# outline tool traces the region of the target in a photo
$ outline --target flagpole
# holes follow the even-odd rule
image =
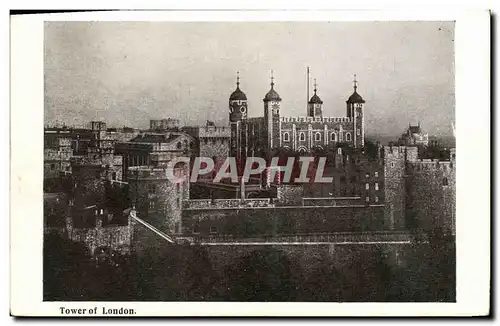
[[[306,116],[310,115],[309,114],[308,109],[309,96],[309,92],[310,86],[309,87],[310,72],[310,68],[311,67],[307,66],[307,92],[306,97],[307,95],[306,102]]]

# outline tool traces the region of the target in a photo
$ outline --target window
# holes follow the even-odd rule
[[[181,206],[180,198],[179,195],[176,199],[176,202],[177,208],[180,208]]]
[[[365,175],[365,179],[366,177],[368,179],[370,176],[369,172],[368,174],[367,172]]]
[[[195,224],[194,226],[193,224],[193,233],[199,234],[200,233],[200,229],[199,224]]]
[[[370,187],[368,182],[367,184],[366,182],[365,186],[366,190],[369,190]]]
[[[370,201],[370,197],[368,195],[365,199],[367,203]]]
[[[51,170],[54,170],[55,168],[55,164],[51,164],[50,167]]]
[[[395,163],[393,162],[391,162],[390,166],[393,167],[395,166]]]
[[[149,194],[155,194],[156,192],[156,185],[154,184],[149,184],[148,190],[149,192]]]
[[[315,141],[320,141],[321,139],[321,133],[319,132],[318,131],[315,135]]]
[[[378,172],[375,172],[374,175],[377,179],[378,176]]]
[[[156,208],[155,207],[155,201],[154,200],[150,200],[149,204],[149,208],[152,209]]]
[[[340,176],[340,181],[341,183],[345,183],[346,179],[343,175],[341,178]]]
[[[176,146],[178,150],[179,149],[183,146],[182,145],[181,142],[178,142]]]
[[[204,143],[207,144],[208,143],[208,139],[206,138],[204,138]]]
[[[299,140],[301,141],[305,141],[305,137],[306,139],[305,134],[304,132],[300,132],[299,135]]]
[[[286,131],[283,135],[283,141],[284,141],[288,142],[289,140],[289,133],[287,132]]]
[[[375,184],[375,190],[379,190],[379,186],[377,181]]]
[[[333,131],[331,134],[331,141],[336,141],[336,137],[337,138],[335,133]]]
[[[449,185],[448,180],[446,177],[444,178],[443,179],[443,186],[448,186]]]
[[[357,133],[356,131],[357,136],[360,136],[360,129],[357,129]]]
[[[378,203],[379,201],[379,199],[377,195],[375,198],[375,202]]]
[[[351,141],[351,134],[350,133],[346,133],[346,141]]]
[[[210,226],[210,233],[212,234],[217,233],[217,229],[216,226]]]

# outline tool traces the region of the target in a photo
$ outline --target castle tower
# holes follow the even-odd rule
[[[239,72],[237,72],[236,90],[230,95],[229,102],[229,117],[231,133],[230,140],[230,156],[235,157],[238,162],[242,162],[245,151],[247,140],[245,136],[246,123],[248,107],[246,94],[240,90]]]
[[[323,102],[317,94],[317,89],[316,78],[314,81],[314,94],[310,99],[308,103],[308,116],[313,117],[322,117],[322,108]]]
[[[361,96],[357,92],[357,84],[356,75],[354,75],[354,82],[353,80],[354,87],[354,91],[353,93],[346,102],[347,106],[347,117],[353,119],[353,141],[354,147],[359,148],[364,147],[364,137],[365,133],[364,128],[364,104],[365,102]]]
[[[264,98],[264,117],[265,125],[267,129],[267,137],[268,149],[269,149],[281,146],[280,141],[280,108],[281,98],[274,88],[274,80],[273,71],[271,71],[271,88]]]

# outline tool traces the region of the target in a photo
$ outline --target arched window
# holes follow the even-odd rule
[[[318,131],[315,135],[315,141],[321,141],[321,133],[319,132]]]
[[[337,139],[336,133],[334,132],[332,132],[331,135],[331,141],[336,141]]]
[[[299,135],[299,140],[301,141],[305,141],[306,139],[305,134],[304,132],[300,132]]]
[[[346,134],[346,141],[351,141],[351,135],[348,131]]]
[[[289,133],[287,132],[286,131],[283,135],[283,141],[287,141],[288,143],[289,139]]]

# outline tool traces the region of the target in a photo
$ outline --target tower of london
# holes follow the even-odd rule
[[[273,75],[271,75],[270,89],[263,98],[263,117],[248,117],[248,105],[247,97],[240,87],[239,75],[238,73],[236,88],[229,98],[229,117],[231,133],[230,154],[238,159],[244,159],[244,157],[262,154],[271,150],[280,148],[294,151],[304,154],[309,153],[316,149],[324,149],[331,148],[340,143],[345,143],[354,148],[362,148],[364,144],[365,132],[364,109],[365,101],[357,91],[357,80],[354,79],[353,92],[346,101],[346,115],[342,117],[324,116],[324,103],[319,96],[316,82],[314,86],[314,93],[308,102],[306,116],[285,116],[281,106],[282,99],[277,90]]]

